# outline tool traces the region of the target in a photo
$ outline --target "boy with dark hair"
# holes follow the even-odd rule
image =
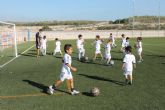
[[[77,44],[78,54],[78,58],[80,61],[82,57],[83,58],[85,55],[84,43],[84,39],[81,37],[84,37],[80,34],[79,36],[78,34],[78,39],[76,43]]]
[[[69,92],[70,90],[71,95],[75,95],[79,94],[79,91],[75,90],[74,87],[73,77],[71,71],[75,72],[78,70],[74,67],[72,67],[71,62],[72,64],[72,59],[70,55],[72,54],[73,50],[72,45],[70,44],[66,44],[64,47],[65,54],[62,61],[63,63],[63,65],[61,71],[60,80],[56,81],[56,83],[51,86],[49,86],[49,88],[48,92],[51,94],[53,94],[58,86],[66,79],[67,79],[67,84]]]
[[[124,56],[122,68],[124,71],[125,78],[126,84],[128,84],[132,85],[132,79],[133,65],[135,69],[136,67],[136,62],[135,57],[132,53],[132,47],[131,46],[127,46],[125,49],[126,53],[125,58]]]

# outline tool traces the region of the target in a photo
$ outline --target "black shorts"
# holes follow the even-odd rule
[[[38,45],[36,45],[36,49],[40,49],[40,46]]]

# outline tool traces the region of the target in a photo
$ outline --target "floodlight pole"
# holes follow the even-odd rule
[[[160,0],[158,0],[158,12],[159,10],[158,15],[159,13],[158,18],[158,38],[160,35]]]
[[[15,56],[18,57],[17,48],[17,37],[15,23],[14,25],[14,40],[15,52]]]
[[[134,37],[134,28],[135,16],[135,0],[131,0],[132,2],[133,11],[133,15],[132,28],[132,37]]]
[[[6,24],[9,25],[13,25],[14,33],[14,41],[15,53],[15,57],[18,57],[17,48],[17,37],[15,24],[11,23],[7,23],[7,22],[0,21],[0,23]]]

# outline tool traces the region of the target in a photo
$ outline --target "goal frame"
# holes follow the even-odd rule
[[[7,23],[9,22],[0,21],[1,24],[12,25],[13,27],[14,32],[13,30],[14,34],[14,47],[15,53],[15,57],[18,57],[17,42],[17,39],[16,26],[14,23]]]

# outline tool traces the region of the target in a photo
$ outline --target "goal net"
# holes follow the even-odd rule
[[[16,58],[18,54],[17,53],[17,46],[16,33],[16,29],[15,24],[4,22],[0,21],[0,67],[4,64],[8,62],[14,58]]]

